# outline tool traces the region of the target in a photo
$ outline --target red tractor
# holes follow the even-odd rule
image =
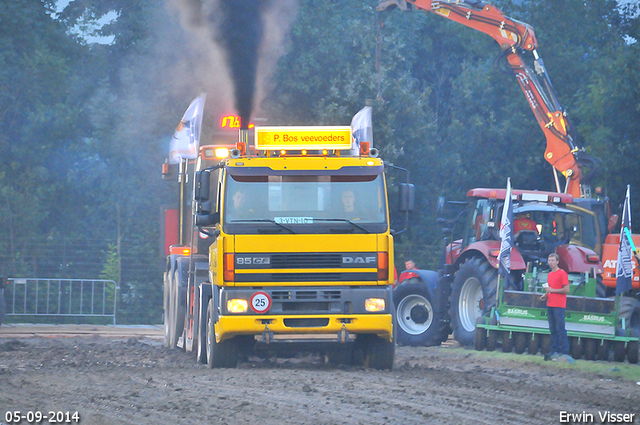
[[[500,249],[499,223],[506,193],[505,189],[479,189],[469,190],[464,208],[452,220],[441,220],[453,226],[444,232],[455,236],[446,246],[444,260],[439,272],[412,270],[416,276],[404,280],[405,273],[401,274],[399,283],[394,290],[394,300],[398,311],[397,318],[399,327],[398,342],[410,345],[436,345],[445,340],[451,330],[462,345],[472,345],[477,319],[490,311],[496,301],[498,270],[498,257]],[[560,256],[560,266],[568,272],[572,281],[582,281],[586,272],[597,277],[602,274],[603,268],[598,255],[583,239],[583,235],[589,235],[588,230],[598,225],[595,214],[586,210],[579,212],[566,206],[574,201],[570,194],[535,191],[513,190],[514,218],[514,247],[511,254],[511,274],[506,283],[507,289],[526,290],[523,275],[527,271],[547,269],[547,256],[554,251]],[[596,296],[605,297],[605,286],[599,281]]]

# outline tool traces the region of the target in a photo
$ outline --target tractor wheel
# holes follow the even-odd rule
[[[570,337],[569,340],[570,352],[571,358],[572,356],[575,360],[583,358],[582,357],[583,353],[582,346],[577,337]]]
[[[550,335],[546,334],[539,334],[538,336],[540,339],[540,348],[541,352],[543,355],[550,354],[551,346],[551,340]]]
[[[640,302],[633,298],[629,297],[621,297],[619,303],[619,317],[625,319],[625,329],[632,329],[632,332],[640,334]]]
[[[627,350],[626,354],[628,362],[631,364],[637,364],[639,359],[639,343],[636,339],[636,341],[631,341],[627,342]]]
[[[487,330],[483,328],[476,327],[474,342],[474,346],[475,350],[480,351],[484,350],[487,344]],[[484,324],[485,322],[484,317],[477,318],[477,324]]]
[[[431,302],[426,285],[420,278],[412,278],[396,286],[393,292],[394,303],[397,307],[397,339],[399,344],[413,346],[437,346],[447,339],[449,331],[448,323],[442,321],[442,313],[434,315],[434,307]]]
[[[516,354],[522,354],[526,351],[527,347],[527,343],[530,338],[528,334],[526,333],[520,332],[516,332],[518,333],[514,333],[513,339],[514,343],[514,350]]]
[[[531,355],[535,355],[539,352],[540,344],[541,334],[537,334],[533,333],[529,335],[527,345],[528,343],[528,353]]]
[[[510,353],[513,351],[514,343],[514,334],[508,331],[504,331],[503,333],[502,331],[502,351],[506,353]]]
[[[590,338],[582,338],[582,347],[584,354],[585,360],[595,360],[597,355],[597,351],[599,340],[594,339]]]
[[[609,360],[610,342],[607,340],[600,340],[602,341],[598,341],[597,352],[596,356],[598,360],[607,361]]]
[[[207,362],[210,368],[233,368],[237,366],[237,359],[234,341],[232,340],[227,340],[219,342],[216,341],[214,315],[214,302],[213,298],[209,300],[206,319],[206,352]]]
[[[451,322],[455,339],[462,345],[472,345],[474,341],[474,333],[477,318],[482,316],[489,312],[496,302],[497,277],[497,270],[490,265],[485,258],[476,257],[466,260],[456,273],[452,287],[451,308]]]

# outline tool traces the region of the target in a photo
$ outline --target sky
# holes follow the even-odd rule
[[[96,43],[101,44],[110,44],[114,41],[114,36],[99,37],[88,35],[83,35],[83,37],[88,44]],[[98,21],[98,25],[94,28],[95,30],[100,29],[104,25],[110,23],[117,18],[117,12],[110,12]],[[58,0],[56,12],[59,13],[73,0]],[[82,36],[80,29],[77,25],[74,32]]]

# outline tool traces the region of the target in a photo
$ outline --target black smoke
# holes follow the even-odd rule
[[[297,0],[166,0],[178,7],[182,26],[200,41],[204,41],[211,53],[210,59],[217,61],[222,60],[229,74],[223,77],[214,69],[204,78],[220,88],[220,92],[233,92],[233,105],[242,122],[242,126],[246,128],[252,116],[253,108],[259,104],[267,89],[269,78],[275,68],[278,59],[286,50],[289,30],[297,12]],[[218,99],[220,110],[229,111],[231,105],[221,104],[232,101],[219,93],[210,93],[211,98]],[[206,61],[203,57],[202,64],[196,64],[199,70]]]
[[[223,48],[229,66],[230,76],[234,84],[235,106],[244,128],[248,125],[251,116],[256,88],[258,62],[259,58],[259,50],[262,40],[264,28],[262,13],[267,6],[268,0],[218,0],[217,8],[213,12],[210,18],[215,41]]]

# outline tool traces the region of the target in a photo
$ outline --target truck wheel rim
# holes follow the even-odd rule
[[[423,333],[431,327],[433,319],[433,311],[430,301],[419,295],[409,295],[401,300],[397,308],[397,317],[398,323],[402,330],[408,334],[413,335],[419,335]]]
[[[474,331],[477,319],[482,315],[481,302],[483,299],[483,294],[481,282],[477,278],[472,277],[465,282],[461,291],[458,308],[459,312],[459,320],[461,325],[466,331],[470,332]]]

